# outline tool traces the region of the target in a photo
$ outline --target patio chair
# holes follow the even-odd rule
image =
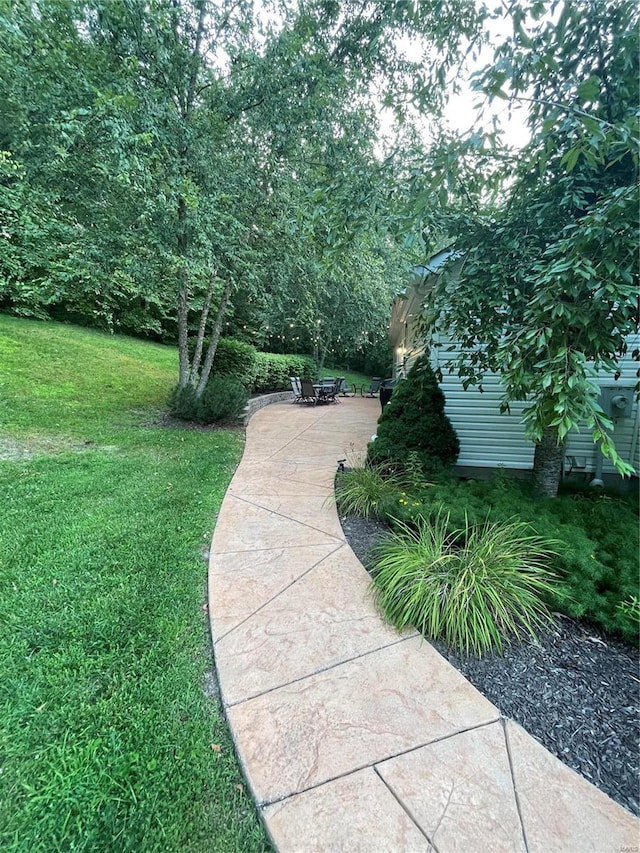
[[[337,394],[345,397],[349,395],[349,386],[347,385],[345,377],[338,377],[336,381],[337,387]],[[357,390],[355,384],[351,384],[352,391],[351,396],[355,396]]]
[[[289,377],[290,379],[292,389],[294,396],[293,402],[294,404],[301,401],[302,397],[302,394],[300,381],[300,377]]]
[[[318,395],[311,380],[303,378],[300,379],[301,397],[300,396],[301,402],[307,403],[311,403],[315,406],[319,399]]]
[[[368,388],[363,384],[360,389],[360,396],[373,397],[377,395],[380,389],[383,380],[382,377],[373,377],[370,382]]]
[[[332,378],[325,378],[321,380],[320,396],[323,401],[328,402],[339,402],[336,398],[339,387],[339,380]]]

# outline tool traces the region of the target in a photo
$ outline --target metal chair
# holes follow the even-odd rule
[[[360,395],[362,396],[373,397],[377,395],[380,389],[380,387],[383,381],[382,377],[372,377],[369,387],[365,389],[366,386],[363,384],[360,389]]]
[[[321,382],[320,396],[323,401],[328,402],[338,402],[336,398],[337,392],[338,394],[339,383],[337,379],[325,377]]]
[[[301,401],[305,403],[311,403],[315,406],[319,399],[318,395],[311,380],[303,378],[300,379],[301,395]]]
[[[301,401],[302,397],[301,385],[300,381],[300,377],[289,377],[290,379],[292,389],[294,396],[294,404]]]
[[[349,395],[349,388],[346,382],[345,377],[338,377],[336,381],[337,387],[337,394],[345,397]],[[351,387],[353,390],[351,396],[355,396],[357,390],[355,384],[352,384]]]

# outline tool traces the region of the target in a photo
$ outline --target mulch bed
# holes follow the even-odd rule
[[[592,627],[558,615],[555,626],[541,634],[537,645],[528,640],[507,647],[503,655],[490,654],[483,658],[457,656],[442,643],[433,640],[431,644],[507,717],[515,720],[557,757],[634,814],[639,815],[640,675],[637,650],[603,635]],[[341,519],[347,541],[366,568],[371,566],[371,548],[387,533],[385,525],[355,517]]]

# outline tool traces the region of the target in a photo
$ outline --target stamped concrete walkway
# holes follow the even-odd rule
[[[280,853],[357,853],[401,853],[405,851],[570,853],[639,851],[638,821],[550,754],[518,725],[507,719],[415,632],[401,635],[383,623],[369,596],[369,577],[345,541],[332,498],[336,460],[363,449],[374,430],[380,407],[375,399],[348,398],[337,405],[312,408],[280,402],[260,410],[249,422],[245,452],[224,500],[213,537],[209,579],[209,605],[218,674],[226,712],[243,768],[272,840]]]

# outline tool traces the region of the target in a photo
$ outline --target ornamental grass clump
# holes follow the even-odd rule
[[[502,651],[504,642],[525,633],[536,640],[536,630],[551,621],[551,616],[543,600],[553,589],[554,575],[546,569],[546,563],[553,554],[553,543],[529,534],[527,525],[517,521],[490,523],[474,526],[467,523],[463,529],[451,530],[448,515],[441,515],[431,522],[418,518],[415,528],[398,522],[396,530],[375,549],[375,566],[373,574],[373,591],[378,604],[388,620],[400,629],[411,625],[429,638],[440,639],[459,652],[480,655],[491,649]]]
[[[399,475],[389,474],[381,468],[376,466],[366,465],[337,476],[335,492],[337,505],[340,512],[346,515],[357,515],[367,519],[374,517],[379,518],[385,516],[384,508],[391,502],[397,502],[402,493],[404,486],[404,481]]]

